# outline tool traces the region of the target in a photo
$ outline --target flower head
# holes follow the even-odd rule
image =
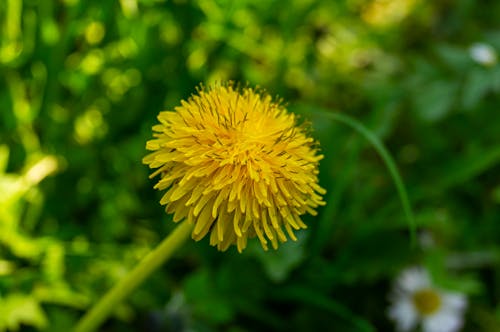
[[[490,66],[494,66],[497,62],[497,54],[495,50],[491,45],[483,43],[474,43],[469,49],[469,53],[472,59],[479,64],[489,67]]]
[[[278,243],[287,241],[287,235],[295,241],[294,230],[307,227],[299,217],[307,212],[316,216],[315,208],[325,204],[321,196],[326,191],[318,185],[318,162],[323,156],[318,154],[315,141],[307,135],[306,127],[297,124],[296,117],[268,95],[250,88],[238,88],[229,83],[198,89],[197,93],[172,111],[161,112],[158,117],[160,124],[153,126],[154,138],[147,142],[146,148],[152,152],[144,158],[143,162],[156,170],[150,176],[162,176],[154,188],[166,191],[159,203],[166,205],[166,213],[173,213],[175,222],[185,219],[193,225],[192,239],[199,240],[210,232],[210,244],[224,251],[234,243],[240,252],[246,247],[248,238],[258,237],[264,249],[268,248],[269,241],[276,250]]]
[[[418,323],[421,322],[423,332],[454,332],[459,330],[463,323],[463,313],[467,305],[467,301],[464,295],[459,293],[446,291],[440,289],[433,285],[427,271],[419,267],[415,267],[403,271],[397,280],[391,297],[392,304],[388,313],[390,318],[396,322],[398,331],[409,331],[415,328]]]

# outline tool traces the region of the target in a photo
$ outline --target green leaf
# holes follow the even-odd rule
[[[428,122],[437,122],[447,116],[451,110],[459,88],[457,82],[443,81],[433,81],[422,86],[418,89],[413,97],[414,108],[419,117]]]
[[[233,317],[234,313],[233,309],[230,304],[217,288],[214,278],[208,270],[200,270],[197,273],[190,275],[184,284],[184,289],[186,300],[192,307],[195,314],[200,316],[206,320],[215,323],[222,323],[230,321]]]
[[[491,76],[485,69],[476,68],[467,74],[464,84],[461,102],[463,107],[466,109],[470,109],[474,107],[484,96],[492,86],[494,83]]]
[[[351,312],[351,310],[341,303],[335,301],[323,293],[313,289],[299,286],[290,286],[282,289],[277,289],[274,295],[281,299],[286,299],[296,301],[305,304],[313,306],[331,313],[331,314],[347,321],[357,328],[357,331],[368,332],[375,331],[375,328],[367,321],[361,317]]]
[[[3,299],[0,299],[0,330],[8,329],[16,332],[22,324],[39,328],[37,329],[42,329],[46,327],[48,323],[46,316],[38,302],[33,297],[18,293],[14,293]]]
[[[297,267],[303,260],[305,256],[304,253],[303,239],[306,233],[304,232],[297,232],[298,241],[294,241],[290,240],[280,246],[279,250],[275,250],[263,251],[261,247],[253,249],[252,251],[259,259],[262,264],[264,269],[271,280],[275,282],[279,282],[285,280],[295,267]]]
[[[442,191],[455,185],[461,184],[477,176],[486,170],[492,168],[500,162],[500,146],[494,146],[490,148],[484,148],[479,151],[455,159],[451,161],[443,167],[443,172],[445,175],[436,181],[432,191]]]
[[[472,62],[468,53],[466,50],[451,45],[443,44],[438,44],[436,47],[436,52],[441,59],[448,65],[454,69],[460,72],[464,70],[464,68],[471,66]]]
[[[0,174],[5,173],[7,169],[9,156],[9,147],[6,145],[0,145]]]

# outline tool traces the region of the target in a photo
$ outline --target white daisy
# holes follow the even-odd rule
[[[491,45],[483,43],[474,43],[469,49],[469,53],[472,59],[476,62],[482,65],[487,66],[494,66],[497,62],[497,54],[495,50]]]
[[[388,314],[391,319],[395,321],[397,331],[409,331],[414,329],[421,322],[422,332],[454,332],[459,330],[463,324],[463,314],[467,305],[467,299],[463,294],[454,292],[445,291],[433,285],[429,275],[425,269],[419,267],[415,267],[403,271],[396,281],[393,292],[390,297],[392,303],[389,309]]]

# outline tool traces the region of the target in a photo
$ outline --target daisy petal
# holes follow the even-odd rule
[[[422,268],[418,267],[414,267],[403,271],[400,277],[397,282],[399,288],[403,291],[409,292],[413,292],[419,289],[426,288],[430,286],[430,279],[427,271]]]
[[[455,332],[459,330],[462,326],[463,322],[461,315],[454,312],[450,310],[444,310],[434,315],[429,317],[423,320],[422,325],[424,332]]]
[[[397,330],[402,332],[409,331],[414,328],[417,323],[418,316],[411,302],[405,299],[402,299],[391,306],[388,313],[389,317],[395,321],[397,326]]]
[[[462,294],[454,292],[448,292],[443,294],[443,306],[447,308],[451,308],[460,311],[464,310],[467,306],[467,301],[466,297]]]

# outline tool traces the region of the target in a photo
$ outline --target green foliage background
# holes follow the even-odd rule
[[[158,202],[161,194],[153,190],[148,168],[140,163],[158,111],[172,108],[193,92],[198,84],[230,80],[261,86],[287,100],[290,109],[311,121],[325,157],[321,165],[321,185],[327,189],[327,205],[316,218],[305,218],[310,229],[300,232],[298,243],[286,243],[277,251],[263,252],[255,240],[242,255],[232,249],[222,254],[205,242],[190,242],[119,307],[103,327],[102,331],[393,331],[393,324],[385,318],[391,282],[404,267],[425,264],[441,286],[468,294],[465,331],[500,331],[500,65],[495,61],[485,65],[473,60],[468,49],[475,43],[485,43],[500,53],[500,1],[355,0],[339,1],[293,0],[289,1],[157,0],[89,1],[75,0],[2,0],[0,10],[0,330],[68,331],[85,311],[174,227]],[[408,229],[397,193],[386,168],[371,146],[348,128],[312,115],[313,111],[345,113],[360,120],[385,142],[399,166],[416,213],[420,246],[410,248]]]

